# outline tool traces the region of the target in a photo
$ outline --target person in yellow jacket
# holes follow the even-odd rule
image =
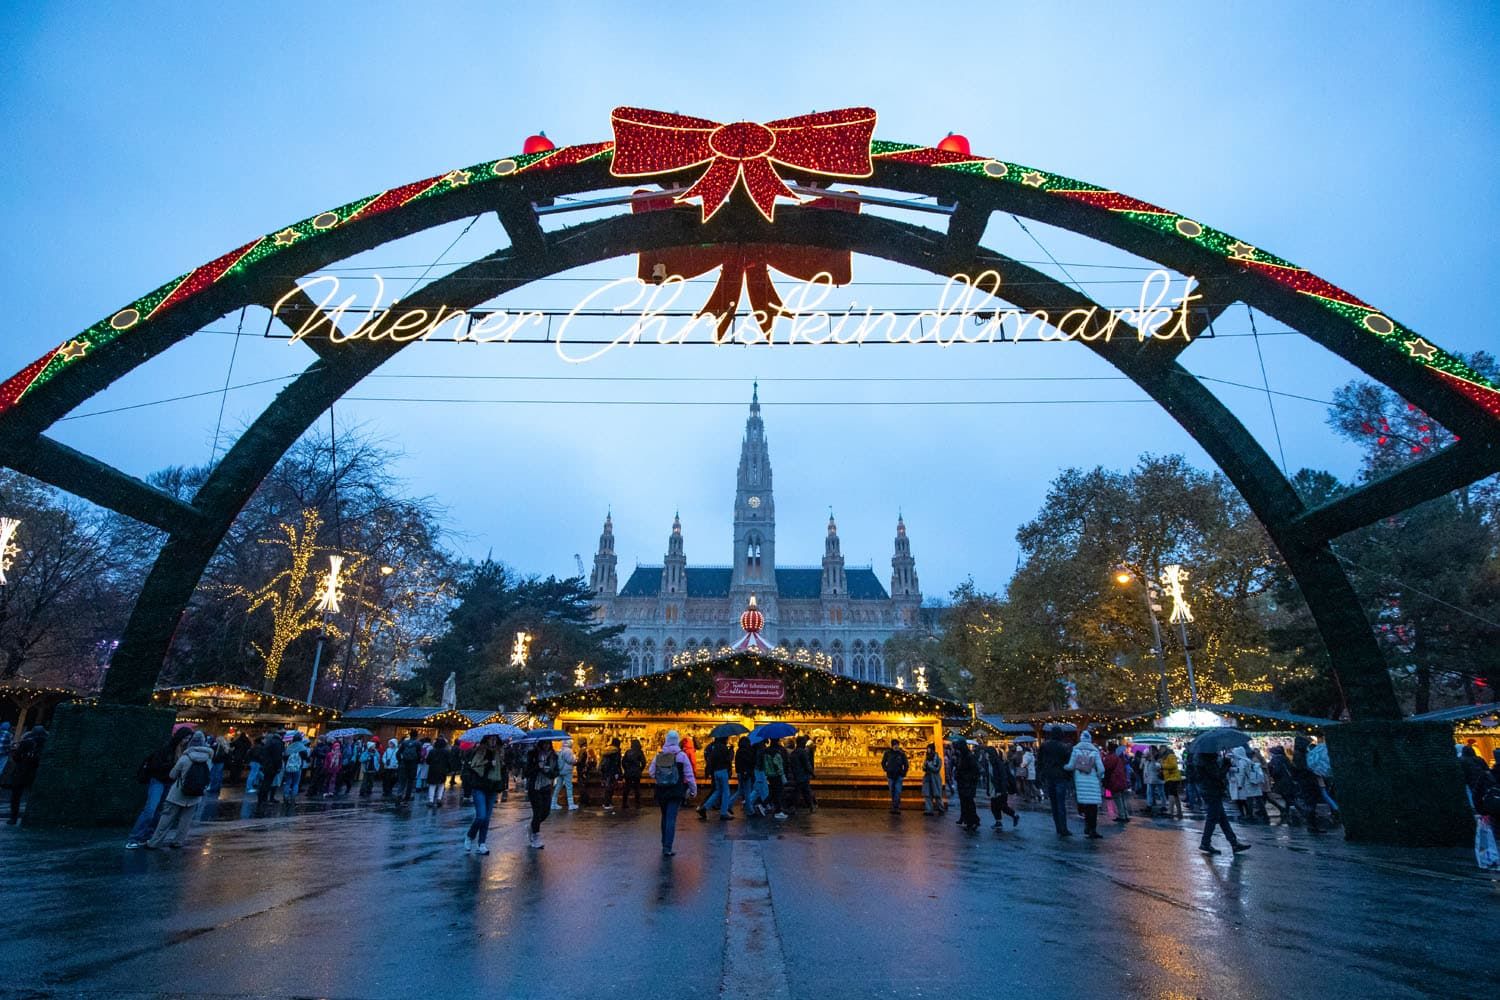
[[[1167,812],[1168,818],[1182,819],[1184,814],[1181,798],[1182,784],[1182,776],[1176,754],[1171,747],[1167,747],[1160,761],[1167,803]]]

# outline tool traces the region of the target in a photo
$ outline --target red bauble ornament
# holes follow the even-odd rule
[[[546,137],[545,132],[527,137],[523,146],[523,154],[531,154],[547,152],[556,148],[554,143]]]
[[[745,633],[756,634],[762,629],[764,622],[763,614],[756,609],[752,608],[743,612],[739,621]]]
[[[969,141],[965,136],[950,132],[936,147],[940,150],[956,153],[967,156],[972,155]]]

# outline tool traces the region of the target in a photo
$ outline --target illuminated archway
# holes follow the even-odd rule
[[[161,529],[168,538],[143,588],[106,680],[106,701],[146,704],[181,612],[229,525],[271,467],[332,403],[405,345],[391,340],[335,345],[324,336],[305,340],[319,356],[247,429],[188,503],[45,436],[52,423],[129,371],[232,310],[297,298],[294,278],[412,233],[485,212],[496,211],[512,244],[407,296],[404,308],[471,308],[532,280],[627,254],[681,247],[759,244],[812,247],[879,257],[944,276],[992,270],[1002,276],[1002,296],[1022,309],[1099,310],[1085,295],[979,244],[988,219],[999,210],[1090,236],[1198,279],[1206,299],[1183,340],[1081,339],[1159,402],[1220,466],[1267,528],[1308,600],[1356,718],[1397,718],[1397,702],[1366,618],[1328,542],[1338,536],[1500,470],[1500,391],[1458,359],[1384,313],[1299,267],[1206,224],[1110,190],[1018,163],[965,152],[871,139],[874,113],[860,108],[763,125],[731,125],[622,108],[615,116],[616,139],[506,157],[450,171],[353,201],[258,237],[126,305],[55,348],[0,386],[0,463]],[[1441,453],[1310,510],[1241,422],[1176,361],[1185,346],[1231,303],[1240,301],[1276,317],[1419,406],[1461,439]],[[693,185],[678,198],[700,197],[702,208],[658,210],[618,215],[544,233],[536,209],[561,196],[612,189],[645,175],[662,184]],[[874,216],[776,204],[778,194],[805,193],[828,177],[857,178],[858,186],[932,197],[951,209],[941,230]],[[868,169],[824,143],[827,128],[852,129]]]

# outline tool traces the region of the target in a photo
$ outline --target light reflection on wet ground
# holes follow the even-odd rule
[[[525,847],[526,805],[514,800],[497,809],[488,858],[466,857],[459,846],[468,815],[452,797],[441,811],[358,800],[244,807],[235,796],[208,806],[187,850],[124,852],[118,834],[0,830],[6,924],[0,939],[0,992],[15,995],[130,995],[391,997],[423,992],[436,996],[716,996],[721,989],[730,862],[740,839],[759,841],[792,997],[988,997],[1020,990],[1154,997],[1301,996],[1483,996],[1500,990],[1500,965],[1475,958],[1497,954],[1500,881],[1475,871],[1467,851],[1409,852],[1253,825],[1241,832],[1256,848],[1242,858],[1203,858],[1191,827],[1140,820],[1098,842],[1054,839],[1046,814],[1028,811],[1019,830],[964,835],[949,818],[830,809],[784,823],[701,823],[684,812],[674,859],[660,857],[656,815],[553,814],[541,853]]]

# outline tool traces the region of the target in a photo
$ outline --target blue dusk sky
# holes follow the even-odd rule
[[[1165,205],[1307,267],[1455,352],[1496,348],[1494,328],[1472,298],[1489,294],[1497,207],[1497,8],[1490,4],[995,4],[505,5],[453,4],[7,4],[0,99],[9,134],[0,281],[10,317],[0,350],[5,375],[148,290],[265,232],[385,188],[514,152],[539,128],[561,144],[608,139],[610,109],[629,104],[725,120],[763,120],[857,104],[878,109],[878,138],[933,144],[951,130],[968,136],[976,152],[1034,165]],[[389,440],[411,489],[442,501],[459,552],[495,555],[525,572],[572,574],[574,552],[588,564],[606,508],[614,512],[622,581],[634,562],[659,562],[674,511],[680,509],[691,563],[728,562],[734,474],[752,378],[759,378],[775,478],[780,563],[816,564],[829,507],[837,513],[845,556],[888,577],[896,510],[904,511],[925,592],[941,595],[970,575],[984,588],[1001,589],[1016,565],[1015,529],[1041,505],[1048,482],[1064,466],[1130,466],[1142,452],[1179,452],[1209,463],[1181,428],[1080,344],[837,349],[637,348],[572,366],[545,347],[413,345],[337,406],[337,421]],[[88,402],[51,433],[134,474],[210,459],[226,380],[237,387],[224,396],[220,450],[313,355],[304,347],[265,337],[266,312],[227,315]],[[1250,386],[1209,383],[1279,461],[1354,475],[1358,454],[1326,429],[1324,400],[1356,371],[1265,315],[1256,318],[1281,440],[1277,443],[1247,311],[1239,306],[1182,357],[1194,373]],[[1078,285],[1109,305],[1129,305],[1147,263],[1070,234],[996,214],[984,242]],[[397,291],[506,245],[493,213],[388,245],[339,266],[349,288],[367,296],[377,272]],[[880,308],[935,305],[936,278],[859,257],[845,299]],[[626,258],[507,295],[513,306],[564,307],[595,282],[635,272]]]

